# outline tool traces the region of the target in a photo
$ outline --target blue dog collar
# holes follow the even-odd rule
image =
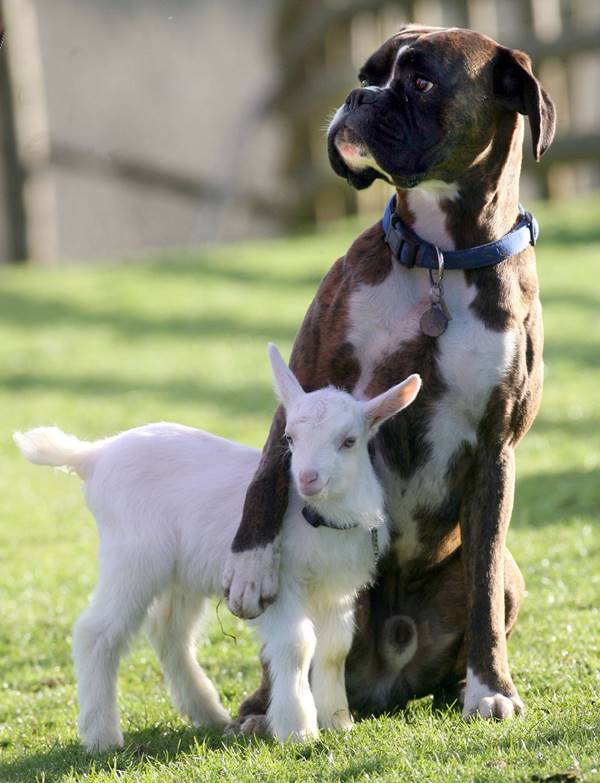
[[[521,252],[529,245],[535,245],[539,234],[539,226],[534,216],[519,205],[520,217],[514,229],[496,241],[470,248],[454,251],[443,251],[443,266],[445,270],[471,270],[495,265]],[[436,271],[439,270],[439,255],[441,251],[434,245],[423,240],[414,232],[395,214],[396,198],[394,193],[386,206],[382,221],[385,238],[394,258],[405,267],[418,267]]]

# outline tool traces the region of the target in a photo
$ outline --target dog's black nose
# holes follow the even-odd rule
[[[358,88],[353,90],[348,96],[346,100],[346,105],[349,110],[354,110],[363,104],[366,104],[375,102],[379,96],[381,89],[376,87],[371,87],[367,88]]]

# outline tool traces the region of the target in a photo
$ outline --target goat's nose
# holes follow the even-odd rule
[[[346,105],[349,110],[354,110],[363,104],[376,102],[379,92],[379,88],[358,88],[351,91],[346,100]]]
[[[299,472],[299,480],[300,486],[303,491],[312,489],[317,482],[319,478],[319,473],[315,470],[304,470]]]

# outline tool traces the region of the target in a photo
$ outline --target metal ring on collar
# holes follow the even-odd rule
[[[443,278],[444,274],[444,257],[442,252],[436,244],[434,247],[436,254],[436,258],[438,266],[437,270],[428,269],[431,284],[436,286],[440,284]],[[437,280],[434,276],[435,273],[437,276]]]

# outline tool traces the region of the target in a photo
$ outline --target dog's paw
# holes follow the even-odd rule
[[[264,546],[241,552],[231,552],[227,560],[223,575],[223,587],[230,611],[239,617],[245,619],[252,619],[257,617],[276,599],[279,585],[279,551],[277,546],[272,543]]]
[[[524,707],[522,702],[518,696],[512,696],[508,697],[496,692],[495,694],[481,698],[476,708],[469,711],[465,708],[463,710],[463,716],[467,721],[479,716],[484,719],[492,719],[501,720],[511,718],[524,712]]]
[[[270,732],[266,715],[248,715],[240,722],[239,732],[244,735],[268,736]]]
[[[488,719],[504,720],[524,713],[524,705],[513,686],[512,693],[501,693],[489,687],[469,670],[466,685],[461,695],[461,699],[463,707],[462,712],[463,718],[468,721],[478,717]]]

